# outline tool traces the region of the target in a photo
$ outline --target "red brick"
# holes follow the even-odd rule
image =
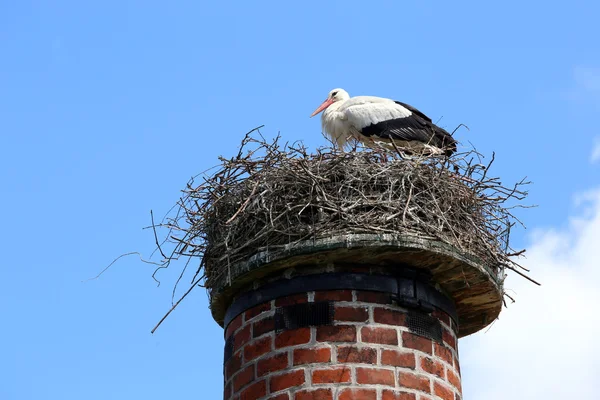
[[[373,343],[394,345],[398,345],[398,339],[397,332],[394,328],[376,327],[372,327],[366,326],[361,329],[361,333],[362,341],[368,343]]]
[[[352,290],[331,290],[329,291],[319,291],[315,292],[314,302],[321,301],[352,301]]]
[[[408,352],[402,352],[394,350],[382,349],[381,360],[382,365],[387,365],[406,368],[415,369],[416,365],[416,359],[414,353]]]
[[[365,322],[369,319],[368,313],[368,309],[365,307],[357,307],[335,306],[334,317],[335,321],[354,322]]]
[[[391,370],[380,369],[374,368],[356,368],[356,378],[358,384],[378,384],[390,386],[395,386],[395,381],[394,372]]]
[[[450,332],[450,331],[444,328],[443,331],[442,335],[443,337],[443,341],[456,351],[457,349],[457,343],[455,338]]]
[[[254,365],[250,365],[244,369],[234,376],[233,381],[233,386],[234,392],[237,392],[243,387],[254,380]]]
[[[293,361],[294,365],[308,364],[313,363],[323,363],[331,361],[331,348],[312,348],[310,349],[295,349],[293,353]]]
[[[432,355],[432,341],[424,337],[419,336],[408,332],[402,332],[402,336],[403,346],[407,348],[418,350]]]
[[[296,392],[294,399],[297,400],[333,400],[333,395],[331,389],[319,389],[315,390],[309,390],[311,391],[305,390]]]
[[[382,400],[416,400],[416,395],[413,393],[402,392],[398,392],[386,389],[382,391]],[[423,397],[420,398],[423,399]]]
[[[343,368],[327,369],[319,369],[313,370],[312,375],[312,384],[337,383],[345,383],[350,382],[351,376],[351,372],[350,368],[342,367]]]
[[[224,385],[224,394],[223,399],[225,400],[229,400],[232,394],[232,383],[230,382]]]
[[[267,336],[255,340],[251,343],[247,344],[244,349],[244,358],[245,362],[247,362],[263,355],[272,350],[272,336]]]
[[[275,323],[273,317],[268,317],[260,320],[252,324],[252,337],[255,338],[260,336],[275,329]]]
[[[420,361],[420,365],[421,369],[431,374],[433,374],[441,378],[441,379],[445,379],[445,369],[444,365],[440,362],[429,357],[423,357]]]
[[[288,368],[288,352],[277,354],[258,361],[257,366],[257,376],[260,377],[269,373],[282,370]]]
[[[355,326],[345,325],[337,325],[335,326],[323,326],[317,327],[317,335],[316,340],[322,342],[355,342],[357,337],[356,330]]]
[[[279,349],[280,348],[309,343],[311,334],[310,327],[305,327],[293,330],[289,330],[278,333],[275,338],[275,348]]]
[[[452,385],[460,392],[461,390],[461,379],[452,369],[448,368],[446,369],[447,375],[447,381]]]
[[[251,384],[247,389],[243,390],[240,396],[240,400],[256,400],[266,395],[266,380],[262,380]]]
[[[225,364],[225,375],[227,380],[228,380],[241,368],[242,364],[242,358],[241,356],[242,352],[238,352],[229,359]]]
[[[454,359],[454,367],[457,371],[460,376],[461,372],[459,361],[457,357],[452,358]]]
[[[447,385],[434,381],[434,394],[444,400],[454,400],[454,393]]]
[[[408,372],[401,371],[398,375],[398,382],[399,386],[409,389],[413,389],[422,391],[430,394],[430,379],[427,377]]]
[[[346,388],[341,391],[339,396],[339,400],[377,400],[377,393],[375,389],[364,389]]]
[[[451,323],[450,327],[452,331],[453,333],[454,331],[454,336],[456,337],[458,336],[459,328],[457,324],[458,323],[455,323],[453,319],[451,319]]]
[[[270,391],[275,392],[304,384],[305,380],[304,374],[304,370],[297,370],[289,372],[279,375],[270,377]]]
[[[381,292],[369,291],[356,291],[357,301],[362,302],[382,304],[391,304],[391,298],[390,294]]]
[[[251,327],[252,326],[248,325],[239,330],[235,333],[234,340],[234,352],[238,350],[243,347],[243,345],[249,341],[251,337]]]
[[[376,349],[372,348],[364,347],[359,348],[355,346],[341,346],[337,348],[337,361],[340,363],[357,363],[376,364],[377,360],[377,353]]]
[[[295,304],[306,303],[308,302],[308,294],[306,293],[301,293],[299,294],[291,295],[283,297],[281,297],[275,300],[275,306],[278,307],[286,306]]]
[[[453,356],[451,350],[444,346],[437,343],[434,343],[434,353],[436,357],[440,358],[446,362],[451,366],[453,365]]]
[[[438,319],[448,326],[451,326],[450,317],[447,313],[444,312],[439,310],[435,310],[434,312],[433,310],[432,316]]]
[[[228,325],[225,332],[225,339],[229,338],[230,335],[234,332],[240,327],[242,326],[243,318],[243,314],[244,313],[240,314],[231,321]]]
[[[245,321],[248,321],[264,312],[270,311],[271,309],[271,302],[267,302],[262,304],[261,304],[249,309],[249,310],[245,311]]]
[[[374,308],[374,321],[377,323],[400,326],[405,326],[406,322],[406,314],[400,311],[381,308],[377,307],[379,308]]]
[[[267,400],[290,400],[289,395],[286,393],[282,393],[284,394],[280,394],[272,396],[267,398]]]

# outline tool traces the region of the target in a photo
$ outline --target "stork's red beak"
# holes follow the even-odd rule
[[[312,118],[314,116],[318,114],[324,110],[333,103],[333,100],[331,99],[327,99],[312,113],[310,117]]]

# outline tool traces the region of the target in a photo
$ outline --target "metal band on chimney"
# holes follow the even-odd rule
[[[224,320],[225,328],[236,316],[253,307],[284,296],[315,291],[342,290],[355,290],[388,293],[392,301],[400,306],[410,309],[430,313],[437,308],[451,316],[455,323],[458,323],[456,308],[452,300],[428,283],[428,276],[414,269],[404,269],[397,276],[383,275],[374,275],[362,273],[348,273],[342,272],[317,274],[301,276],[290,279],[284,279],[267,284],[254,290],[250,290],[238,296],[227,310]]]

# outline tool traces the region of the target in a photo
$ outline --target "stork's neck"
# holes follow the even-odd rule
[[[343,148],[347,142],[348,138],[348,130],[344,123],[346,118],[343,112],[341,111],[344,101],[339,101],[330,105],[322,114],[321,119],[323,131],[335,142],[338,148]]]
[[[344,118],[344,114],[340,111],[343,101],[339,101],[332,104],[324,110],[321,116],[322,127],[324,131],[333,136],[336,136],[335,131],[341,128],[340,124]]]
[[[335,116],[339,111],[345,101],[339,101],[332,103],[330,106],[325,109],[322,115],[323,120],[324,119],[329,119]]]

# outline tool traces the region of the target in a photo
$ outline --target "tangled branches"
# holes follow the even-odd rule
[[[508,243],[510,229],[518,221],[510,211],[528,194],[522,188],[529,182],[521,181],[511,187],[504,186],[498,178],[488,176],[492,163],[482,164],[480,155],[475,150],[453,156],[449,159],[420,157],[406,158],[385,156],[374,151],[352,149],[346,153],[324,146],[312,154],[301,144],[280,144],[278,137],[269,142],[255,129],[245,136],[237,156],[230,159],[220,158],[221,164],[210,174],[203,175],[199,184],[193,178],[187,185],[173,215],[158,226],[168,229],[167,242],[174,245],[169,257],[165,256],[165,267],[171,260],[182,257],[199,260],[199,266],[194,277],[192,287],[205,278],[205,286],[210,289],[236,263],[246,260],[261,250],[274,248],[299,241],[350,233],[367,233],[408,234],[442,241],[474,256],[492,268],[502,278],[505,267],[525,276],[511,257],[523,253],[512,251]]]

